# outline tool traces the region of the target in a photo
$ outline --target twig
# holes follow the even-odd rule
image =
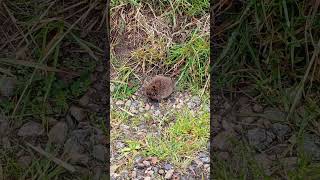
[[[46,152],[40,148],[34,146],[29,143],[26,142],[26,145],[30,147],[34,150],[36,151],[40,154],[51,160],[58,165],[63,167],[72,173],[76,172],[75,171],[75,168],[71,165],[61,160]]]

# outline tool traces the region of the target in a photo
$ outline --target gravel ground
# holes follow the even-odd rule
[[[95,79],[88,91],[77,101],[71,105],[65,116],[61,117],[48,117],[49,121],[49,130],[47,134],[40,121],[33,119],[28,119],[21,125],[11,122],[5,117],[0,117],[0,141],[3,149],[9,152],[15,151],[17,161],[21,167],[28,167],[33,161],[39,157],[41,153],[24,149],[14,147],[17,143],[22,145],[27,142],[41,149],[46,149],[51,143],[55,148],[54,152],[46,152],[54,154],[54,156],[72,165],[76,170],[75,176],[89,176],[95,179],[104,179],[108,176],[105,173],[106,163],[105,165],[107,152],[106,147],[107,142],[104,131],[96,125],[105,122],[106,100],[104,93],[105,91],[105,85],[104,78],[105,74],[99,65],[93,75],[92,73],[92,79]],[[7,80],[7,88],[2,87],[0,91],[5,93],[6,97],[1,96],[0,99],[6,98],[11,95],[10,90],[14,90],[14,83]]]
[[[123,111],[134,116],[145,116],[146,114],[150,114],[152,119],[157,119],[148,124],[145,122],[139,123],[138,127],[131,127],[123,123],[116,127],[112,127],[111,134],[113,133],[113,129],[117,129],[117,131],[124,132],[124,136],[111,143],[111,179],[137,179],[141,180],[156,179],[201,179],[202,175],[205,179],[209,179],[209,152],[207,147],[206,150],[195,155],[196,158],[187,166],[186,170],[183,170],[176,167],[170,162],[162,162],[156,157],[145,157],[138,155],[134,157],[133,166],[129,169],[125,169],[119,172],[116,168],[124,163],[125,163],[120,151],[125,145],[125,137],[134,137],[137,139],[145,137],[146,134],[160,134],[160,133],[157,127],[158,119],[165,117],[172,112],[176,112],[186,107],[193,113],[197,113],[201,106],[205,106],[205,111],[209,111],[209,107],[208,104],[204,104],[198,96],[193,96],[189,93],[185,92],[184,93],[176,92],[172,94],[169,98],[160,102],[154,102],[141,95],[141,91],[139,91],[134,95],[125,101],[121,100],[111,100],[111,107],[116,111]],[[113,85],[111,85],[111,92],[113,89]]]
[[[263,170],[266,175],[279,176],[283,176],[279,170],[280,161],[282,164],[284,169],[289,170],[296,167],[298,162],[296,143],[296,134],[290,125],[291,124],[286,123],[286,114],[277,108],[265,107],[255,102],[244,96],[240,96],[237,100],[232,101],[217,94],[214,98],[214,108],[214,116],[217,121],[211,127],[215,137],[212,139],[212,143],[217,161],[232,162],[239,162],[237,163],[229,163],[235,170],[240,162],[237,158],[238,154],[235,150],[236,146],[232,140],[236,140],[236,142],[243,142],[249,145],[253,151],[253,156]],[[320,137],[314,134],[306,134],[304,137],[304,141],[303,148],[313,159],[315,161],[319,160],[320,154],[320,147],[319,145]]]

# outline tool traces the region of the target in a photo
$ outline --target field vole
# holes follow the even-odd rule
[[[174,84],[171,78],[158,75],[151,79],[151,81],[144,87],[144,91],[145,95],[151,99],[156,100],[160,100],[166,98],[172,93],[174,88]]]

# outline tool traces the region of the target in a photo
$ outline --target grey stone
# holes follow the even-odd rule
[[[79,104],[83,106],[87,106],[88,105],[90,101],[90,98],[87,92],[85,95],[80,98],[79,103]]]
[[[76,106],[72,106],[70,109],[70,113],[72,117],[73,117],[78,121],[80,121],[84,120],[84,119],[86,115],[86,114],[82,108]]]
[[[39,136],[43,134],[44,133],[44,129],[41,124],[31,121],[26,123],[19,129],[18,134],[18,136],[27,137],[35,136]]]
[[[165,179],[171,179],[172,175],[173,177],[174,170],[172,169],[168,171],[167,172],[165,175]]]
[[[276,136],[280,137],[281,138],[287,133],[291,130],[290,129],[289,126],[278,123],[274,123],[273,125],[272,123],[272,129]]]
[[[304,150],[312,159],[312,160],[316,161],[320,160],[320,137],[314,134],[306,134],[304,137],[303,146]]]
[[[7,135],[9,130],[9,122],[4,118],[0,116],[0,138]]]
[[[100,145],[95,145],[93,148],[93,157],[96,158],[96,159],[104,162],[106,158],[105,156],[107,152],[106,153],[106,148],[104,146]]]
[[[272,173],[271,167],[272,165],[272,160],[270,160],[266,154],[262,153],[261,154],[257,154],[255,157],[256,162],[258,162],[258,163],[263,169],[266,175],[270,176]]]
[[[14,94],[14,90],[16,86],[17,82],[15,78],[2,76],[0,79],[0,95],[4,96],[5,97],[10,97]]]
[[[116,142],[116,147],[117,149],[121,149],[125,147],[125,144],[121,142]]]
[[[248,135],[247,133],[248,140],[250,144],[260,151],[265,150],[270,144],[273,140],[274,140],[275,136],[274,134],[264,129],[258,128],[254,128],[256,129],[252,129],[248,130]]]
[[[70,158],[70,162],[73,164],[80,164],[87,165],[89,161],[89,156],[86,154],[82,154],[75,152],[73,153],[69,153],[68,156]]]
[[[213,148],[221,150],[230,150],[231,146],[232,148],[231,140],[234,136],[235,137],[234,133],[232,133],[228,131],[222,131],[213,138],[213,145],[212,143]]]
[[[146,166],[150,166],[151,163],[150,162],[145,160],[146,161],[141,162]]]
[[[166,170],[169,170],[173,168],[174,167],[170,164],[166,163],[164,166],[165,171]]]
[[[64,145],[64,153],[83,153],[84,151],[84,149],[78,141],[76,137],[70,137],[66,142]]]
[[[285,121],[286,119],[286,114],[283,112],[275,108],[267,108],[265,109],[263,114],[264,118],[274,121]]]
[[[22,156],[18,158],[18,164],[23,168],[27,168],[31,163],[33,159],[31,156],[27,155],[23,156]]]
[[[49,141],[55,143],[59,144],[63,144],[66,138],[68,130],[67,124],[64,122],[59,122],[54,126],[53,126],[49,132],[48,137],[49,137]]]
[[[131,100],[127,100],[125,104],[126,107],[130,107],[132,103],[132,101]]]
[[[254,104],[252,108],[254,112],[260,113],[263,112],[263,107],[262,106],[258,104]]]
[[[164,170],[162,169],[161,169],[157,172],[162,175],[163,173],[164,175]]]

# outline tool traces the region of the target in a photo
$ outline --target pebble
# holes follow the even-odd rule
[[[164,175],[164,170],[162,169],[161,169],[157,172],[162,175],[163,173]]]
[[[121,142],[117,142],[116,144],[116,148],[119,149],[121,149],[125,147],[125,144]]]
[[[130,107],[132,103],[132,102],[133,101],[130,100],[126,101],[125,105],[126,107]]]
[[[160,110],[156,110],[154,113],[155,116],[159,116],[161,114]]]
[[[55,143],[59,144],[63,144],[66,138],[68,129],[67,124],[64,122],[59,122],[54,126],[52,127],[48,134],[49,141]]]
[[[169,170],[173,168],[174,167],[170,164],[166,163],[164,166],[165,171],[166,170]]]
[[[70,109],[70,113],[72,117],[73,116],[77,121],[81,121],[84,120],[84,119],[86,115],[82,108],[76,106],[72,106]]]
[[[146,161],[141,162],[146,166],[150,166],[150,162],[145,160]]]
[[[135,178],[137,176],[137,172],[136,171],[132,171],[131,176],[133,178]]]
[[[137,166],[137,167],[141,169],[145,167],[146,166],[142,163],[138,163]]]
[[[144,112],[144,108],[140,107],[139,108],[139,112]]]
[[[14,89],[15,89],[17,82],[16,84],[16,79],[11,77],[4,77],[3,75],[1,79],[0,77],[0,95],[7,97],[11,97],[14,93]]]
[[[168,171],[165,176],[165,179],[171,179],[172,176],[174,172],[174,170],[172,169]]]
[[[111,83],[110,88],[111,93],[113,93],[115,89],[115,85],[113,83],[112,85]]]
[[[31,163],[33,159],[31,156],[27,155],[23,156],[18,159],[18,164],[24,168],[27,168]]]
[[[116,103],[117,106],[120,106],[124,104],[125,103],[121,100],[118,100]]]
[[[260,151],[261,151],[267,148],[270,143],[272,142],[275,137],[275,135],[274,134],[270,132],[260,128],[254,128],[256,129],[252,129],[248,130],[248,134],[247,135],[249,143],[250,144],[255,147]]]
[[[151,109],[149,108],[151,108],[149,104],[147,104],[145,106],[145,110],[147,111]]]
[[[21,137],[30,136],[38,136],[43,134],[44,133],[44,129],[41,124],[31,121],[26,123],[20,128],[18,132],[18,136],[23,136]]]
[[[96,158],[96,159],[104,162],[106,158],[105,159],[106,152],[106,148],[102,145],[95,145],[93,148],[93,157]]]
[[[79,104],[83,106],[87,106],[89,104],[90,100],[90,98],[88,94],[86,94],[80,98],[79,103]]]
[[[262,106],[258,104],[254,104],[252,108],[254,112],[260,113],[263,112],[263,107]]]
[[[227,102],[226,101],[223,105],[225,109],[227,109],[231,108],[231,105]]]
[[[151,180],[151,177],[147,177],[149,176],[145,177],[144,176],[144,180]]]

